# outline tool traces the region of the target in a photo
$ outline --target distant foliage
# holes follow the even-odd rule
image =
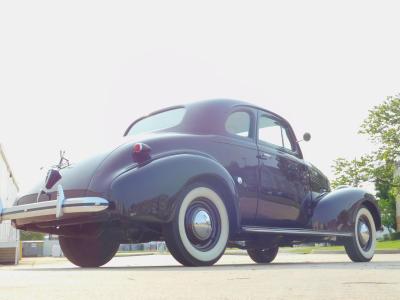
[[[359,159],[356,158],[350,161],[343,158],[339,158],[334,161],[334,165],[332,167],[334,171],[335,179],[331,183],[332,187],[335,188],[342,185],[346,185],[350,186],[357,187],[362,183],[371,180],[372,160],[371,156],[364,156]]]
[[[363,155],[360,159],[347,160],[343,158],[336,159],[332,167],[334,172],[335,177],[331,186],[336,187],[342,185],[359,186],[361,182],[374,181],[377,193],[378,203],[382,213],[382,223],[386,226],[396,229],[396,198],[399,194],[400,178],[395,176],[396,162],[400,157],[400,99],[397,95],[396,97],[389,97],[381,104],[370,110],[368,116],[361,125],[359,133],[368,135],[372,142],[378,145],[378,150],[372,153]]]
[[[44,240],[44,235],[43,233],[33,232],[25,231],[21,230],[20,233],[20,240],[23,241]]]
[[[394,232],[396,233],[392,233],[390,236],[390,239],[393,240],[400,240],[400,232]]]
[[[400,99],[398,95],[397,97],[389,97],[381,104],[370,110],[368,116],[361,125],[360,133],[368,135],[373,142],[380,146],[379,150],[377,152],[377,158],[383,161],[394,162],[400,154]]]

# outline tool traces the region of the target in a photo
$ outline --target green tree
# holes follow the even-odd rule
[[[350,186],[357,187],[362,183],[371,180],[371,172],[373,168],[372,163],[372,156],[365,155],[358,159],[356,158],[350,161],[343,158],[339,158],[334,161],[334,165],[332,167],[334,171],[335,179],[331,183],[332,187],[335,188],[342,185],[346,185]]]
[[[396,228],[396,196],[399,192],[399,187],[400,179],[395,176],[396,160],[398,160],[400,155],[400,99],[397,95],[396,97],[389,97],[381,104],[374,107],[369,112],[368,116],[361,125],[359,133],[368,135],[372,142],[376,144],[378,148],[375,152],[350,161],[340,158],[334,161],[333,167],[335,178],[332,182],[332,186],[345,185],[357,186],[364,181],[374,181],[377,193],[378,203],[381,209],[383,224],[389,227]]]
[[[376,163],[377,167],[372,170],[372,175],[375,180],[375,187],[377,191],[377,196],[380,200],[379,205],[381,209],[383,222],[386,226],[396,228],[396,197],[398,193],[399,179],[395,177],[396,162],[399,158],[400,154],[400,99],[398,95],[397,97],[389,97],[381,104],[370,110],[368,116],[361,125],[360,133],[368,135],[370,138],[379,148],[374,154],[374,159]]]
[[[368,135],[371,140],[379,146],[377,153],[377,159],[385,162],[394,163],[400,154],[400,96],[389,97],[381,104],[370,110],[368,116],[361,125],[360,133]]]

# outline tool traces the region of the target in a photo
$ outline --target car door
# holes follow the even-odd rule
[[[213,154],[225,167],[235,181],[239,198],[239,203],[241,223],[250,225],[254,223],[256,216],[258,201],[258,166],[256,138],[256,134],[257,110],[249,107],[237,106],[228,113],[224,122],[224,134],[218,138],[219,144],[218,153]]]
[[[308,206],[311,197],[308,170],[298,146],[297,142],[290,126],[287,122],[273,114],[259,110],[258,114],[257,139],[259,166],[259,198],[256,221],[259,225],[268,226],[291,227],[304,227],[307,221]]]

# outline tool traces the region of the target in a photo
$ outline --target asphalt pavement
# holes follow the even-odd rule
[[[19,266],[0,266],[0,300],[25,299],[71,299],[75,300],[84,299],[203,299],[365,299],[400,299],[400,254],[388,254],[376,255],[371,263],[352,263],[344,254],[298,254],[280,253],[274,263],[267,265],[256,265],[245,255],[226,255],[213,267],[182,267],[169,255],[149,255],[116,257],[104,267],[93,269],[81,269],[74,266],[63,258],[48,258],[24,259]]]

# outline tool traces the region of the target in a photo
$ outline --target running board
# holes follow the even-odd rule
[[[307,229],[299,228],[292,228],[270,227],[247,226],[243,226],[242,229],[244,232],[253,233],[265,233],[270,234],[293,235],[301,235],[324,236],[334,236],[351,237],[353,233],[345,233],[325,231],[316,231]]]

